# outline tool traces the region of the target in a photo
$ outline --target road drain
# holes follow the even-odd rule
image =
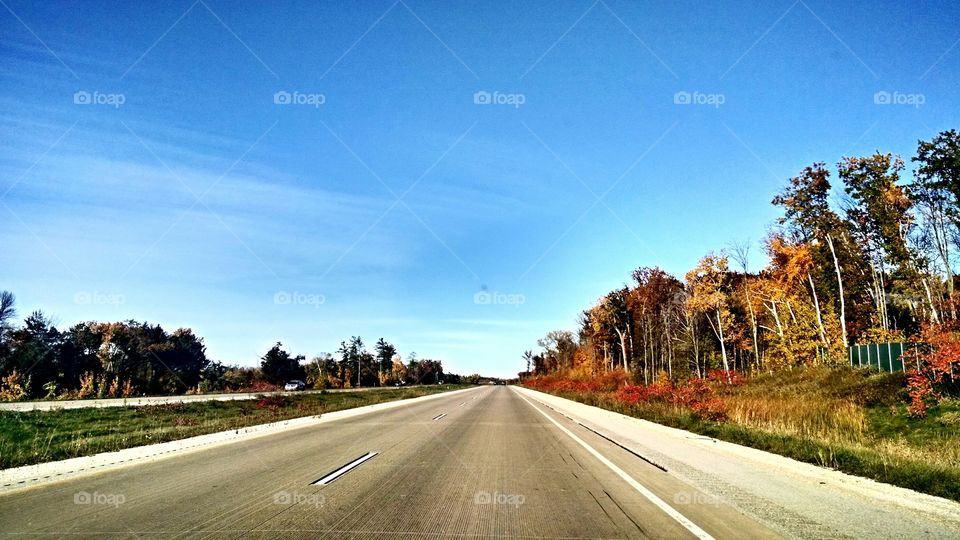
[[[340,477],[367,461],[378,455],[378,452],[370,452],[357,458],[322,477],[318,480],[309,485],[328,485]]]
[[[446,413],[443,413],[433,418],[434,421],[439,420],[446,416]]]

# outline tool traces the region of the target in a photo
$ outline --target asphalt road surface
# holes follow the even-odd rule
[[[513,388],[499,386],[482,388],[388,410],[32,488],[0,496],[0,534],[21,537],[277,538],[282,537],[370,538],[711,538],[775,537],[773,531],[539,403],[529,401]]]

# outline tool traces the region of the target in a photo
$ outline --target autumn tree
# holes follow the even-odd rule
[[[704,315],[719,344],[721,351],[723,369],[728,372],[728,382],[730,368],[727,352],[727,343],[725,334],[729,334],[729,330],[733,323],[733,319],[729,307],[729,289],[727,285],[728,257],[709,254],[701,259],[696,267],[688,272],[685,277],[690,293],[688,301],[693,311]]]
[[[939,259],[941,268],[945,275],[945,283],[948,307],[951,319],[956,319],[951,247],[960,244],[960,135],[956,130],[942,131],[930,141],[918,141],[917,155],[911,160],[918,165],[914,174],[915,182],[909,187],[909,193],[923,219],[925,226],[922,233],[923,243],[931,247]]]

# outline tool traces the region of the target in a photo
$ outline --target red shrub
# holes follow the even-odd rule
[[[253,393],[260,392],[270,392],[278,390],[278,386],[273,384],[262,381],[254,381],[249,388],[244,389],[245,392],[249,392]]]
[[[720,421],[726,419],[727,415],[727,409],[725,403],[721,400],[717,398],[711,398],[704,400],[695,402],[690,405],[691,409],[699,416],[704,419],[714,421]]]
[[[734,370],[724,371],[726,370],[710,370],[707,374],[707,378],[710,382],[715,383],[730,384],[728,385],[737,386],[741,385],[745,382],[742,374]]]
[[[637,403],[647,401],[648,398],[647,387],[634,385],[625,385],[615,394],[615,399],[623,403],[631,405],[636,405]]]
[[[591,380],[572,380],[549,376],[538,377],[525,380],[524,386],[548,392],[587,394],[607,394],[620,403],[631,406],[649,402],[659,402],[688,408],[703,419],[718,421],[726,418],[726,407],[723,401],[714,395],[714,387],[719,384],[728,384],[727,371],[714,371],[709,374],[707,379],[696,378],[676,384],[666,378],[649,385],[634,385],[626,384],[626,374],[621,371],[614,371]],[[736,385],[744,383],[740,373],[730,372],[730,383]]]
[[[585,393],[602,392],[613,392],[625,384],[628,375],[621,371],[613,371],[589,380],[566,379],[551,375],[529,378],[522,382],[524,386],[542,391],[551,392]]]
[[[925,416],[929,404],[934,403],[940,398],[939,394],[935,392],[931,379],[915,369],[908,370],[907,386],[911,402],[907,408],[908,412],[911,416],[920,418]]]
[[[285,407],[288,403],[288,398],[283,395],[272,395],[263,397],[257,401],[257,407],[260,408],[279,409]]]
[[[907,411],[913,416],[920,417],[925,416],[928,406],[936,404],[944,391],[957,391],[959,382],[954,373],[960,373],[960,330],[955,324],[924,328],[923,339],[931,349],[919,358],[919,369],[908,370],[908,390],[911,401]]]

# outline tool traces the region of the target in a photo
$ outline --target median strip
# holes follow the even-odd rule
[[[378,455],[378,452],[369,452],[361,456],[348,463],[310,484],[311,485],[328,485],[340,477],[367,461]]]

